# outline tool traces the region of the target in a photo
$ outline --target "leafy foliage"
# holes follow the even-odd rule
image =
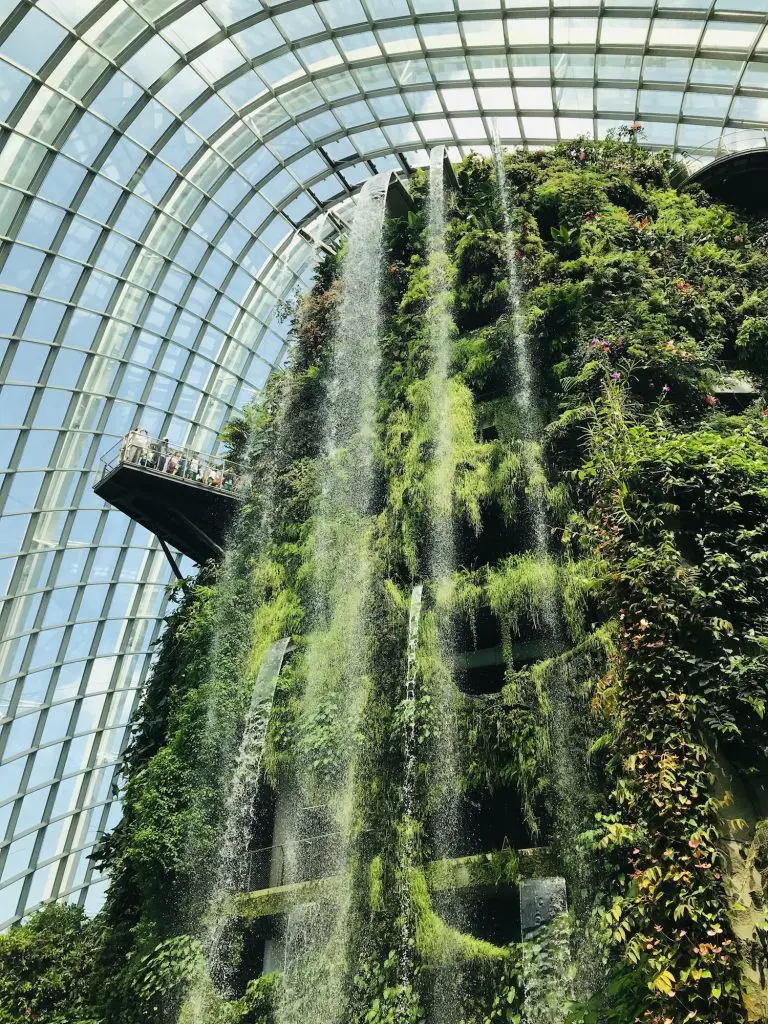
[[[41,909],[24,924],[0,936],[0,1023],[5,1024],[28,1024],[30,1020],[45,1024],[91,1024],[91,1014],[94,953],[99,939],[99,932],[96,924],[87,920],[82,910],[74,906],[52,904]]]

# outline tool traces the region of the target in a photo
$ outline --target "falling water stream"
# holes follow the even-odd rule
[[[452,309],[451,264],[446,250],[445,179],[445,149],[441,145],[431,151],[428,202],[429,307],[427,312],[430,352],[431,429],[433,448],[428,572],[437,590],[449,587],[457,564],[453,496],[455,461],[450,369],[455,328]],[[435,858],[455,856],[460,830],[460,810],[461,774],[457,731],[455,671],[455,642],[453,624],[446,615],[438,618],[438,645],[440,658],[446,670],[440,677],[434,699],[434,708],[440,736],[430,768],[439,797],[431,824]],[[448,977],[436,977],[431,992],[430,1016],[432,1021],[449,1024],[457,1019],[461,983],[459,973],[455,971]],[[455,893],[444,893],[441,911],[449,917],[453,926],[461,929],[464,923],[461,902]]]
[[[443,147],[438,147],[431,152],[428,204],[429,305],[427,314],[430,348],[430,382],[432,419],[434,483],[432,490],[430,557],[429,572],[434,579],[444,581],[450,579],[456,563],[452,500],[454,467],[451,404],[449,374],[453,336],[452,295],[449,284],[450,263],[445,247],[445,192]]]
[[[306,1024],[310,1021],[337,1024],[343,1011],[343,980],[347,966],[351,888],[345,881],[350,869],[357,761],[356,736],[366,694],[368,620],[366,602],[369,596],[372,570],[370,520],[374,481],[373,460],[376,405],[381,354],[379,334],[382,233],[389,173],[367,180],[358,198],[343,267],[341,308],[335,333],[328,390],[322,489],[315,519],[314,555],[311,611],[312,627],[306,650],[306,684],[299,725],[310,730],[331,701],[339,724],[337,759],[333,771],[320,778],[308,759],[299,767],[293,797],[297,808],[314,806],[321,799],[338,834],[334,871],[344,879],[313,906],[290,916],[283,947],[298,950],[294,962],[288,962],[276,1015],[277,1024]],[[306,851],[302,837],[296,830],[288,843]],[[297,870],[303,870],[298,856]]]
[[[287,389],[279,393],[275,411],[276,442],[260,486],[260,510],[255,526],[236,522],[219,575],[211,660],[211,677],[207,688],[206,721],[200,771],[202,780],[195,791],[206,792],[212,775],[218,779],[223,800],[221,838],[213,855],[213,863],[200,856],[197,832],[190,832],[185,852],[198,898],[203,895],[200,939],[203,957],[180,1012],[180,1021],[200,1023],[216,1017],[219,999],[230,994],[233,975],[239,961],[237,928],[233,928],[232,896],[245,889],[248,879],[248,851],[254,811],[263,780],[262,761],[267,725],[278,677],[289,640],[276,641],[263,655],[244,716],[237,713],[231,681],[246,678],[253,644],[249,559],[261,552],[272,536],[275,511],[275,492],[278,469],[276,454],[281,451],[289,425]],[[253,462],[250,436],[247,463]]]
[[[448,260],[445,244],[445,191],[443,146],[431,151],[428,203],[429,303],[427,314],[430,349],[431,430],[433,443],[428,573],[439,590],[450,584],[456,565],[453,500],[454,453],[450,382],[449,374],[454,330]],[[433,828],[437,857],[444,857],[454,845],[458,828],[458,807],[459,777],[457,741],[455,725],[455,687],[453,683],[454,641],[451,624],[444,616],[440,621],[438,640],[441,658],[448,669],[437,697],[437,713],[442,725],[438,762],[433,767],[442,800]]]
[[[538,451],[541,435],[541,419],[535,393],[535,379],[523,304],[523,288],[518,269],[519,256],[508,198],[502,146],[494,123],[493,150],[498,198],[503,217],[508,281],[508,309],[511,316],[516,385],[513,397],[518,411],[518,427],[523,448],[523,464],[527,479],[528,511],[530,516],[534,550],[544,559],[548,554],[546,511],[542,488],[532,483],[541,478],[541,461]],[[559,629],[554,603],[545,611],[545,625],[553,645]]]
[[[517,408],[524,469],[527,478],[526,497],[533,552],[543,562],[550,559],[544,489],[538,482],[544,478],[540,450],[542,423],[535,391],[535,377],[523,304],[523,287],[518,268],[520,258],[508,196],[503,151],[495,123],[493,129],[493,149],[498,199],[503,216],[516,387],[513,396]],[[556,804],[555,817],[560,845],[572,858],[571,883],[579,881],[577,842],[582,823],[578,808],[583,794],[584,781],[580,761],[573,748],[570,696],[564,670],[556,665],[547,675],[548,726],[547,751],[552,770]],[[529,996],[536,990],[536,1000],[526,1000],[525,1024],[559,1024],[564,1018],[564,1004],[569,985],[564,976],[568,958],[561,948],[546,966],[537,964],[523,944],[523,971]],[[544,596],[542,622],[544,647],[548,657],[555,657],[563,647],[556,592],[552,589]]]
[[[417,826],[415,785],[416,781],[417,742],[416,727],[416,685],[418,640],[422,606],[423,584],[416,584],[412,590],[409,610],[405,689],[403,708],[404,738],[404,764],[402,798],[403,816],[399,855],[399,892],[401,927],[399,958],[400,1005],[398,1009],[400,1018],[406,1021],[408,1012],[406,994],[410,989],[413,978],[413,950],[415,938],[415,926],[411,895],[410,879],[416,858],[415,830]]]
[[[337,730],[334,764],[321,775],[308,755],[297,765],[292,786],[279,794],[288,826],[282,841],[291,854],[285,883],[313,876],[310,863],[301,863],[310,847],[299,825],[299,812],[322,806],[333,826],[336,850],[333,871],[340,883],[322,887],[314,903],[297,906],[288,915],[282,942],[285,972],[275,1013],[276,1024],[342,1024],[349,956],[356,787],[361,784],[357,732],[365,707],[371,625],[367,608],[373,576],[371,541],[377,394],[380,370],[380,279],[384,214],[389,173],[366,181],[358,199],[343,266],[342,295],[329,371],[323,440],[322,481],[314,522],[313,561],[303,695],[297,728],[309,733],[331,705]],[[211,978],[221,993],[228,995],[237,958],[232,954],[229,900],[247,886],[247,856],[252,810],[262,776],[262,757],[269,712],[287,641],[268,650],[256,680],[239,748],[228,749],[226,770],[231,781],[223,814],[224,823],[203,939],[208,981],[190,991],[184,1021],[207,1022]],[[450,261],[446,252],[444,149],[440,146],[431,153],[428,206],[429,303],[427,320],[430,360],[428,384],[431,398],[430,523],[427,575],[438,590],[451,582],[457,563],[453,513],[454,451],[450,368],[454,331]],[[511,213],[508,204],[502,151],[497,136],[494,143],[499,199],[504,218],[518,414],[527,488],[532,550],[543,560],[549,559],[547,519],[539,451],[540,421]],[[413,987],[416,920],[409,880],[418,859],[417,754],[417,652],[424,586],[417,584],[411,594],[403,707],[404,767],[399,855],[400,943],[397,980],[403,993]],[[460,829],[460,774],[456,725],[455,650],[451,623],[443,619],[437,632],[441,659],[447,670],[434,698],[441,742],[431,767],[433,783],[442,797],[430,823],[436,859],[453,855]],[[557,824],[569,841],[575,838],[574,788],[577,784],[568,749],[569,711],[565,683],[558,676],[548,692],[550,756],[562,821]],[[456,970],[432,989],[431,1021],[447,1024],[457,1021],[461,980]],[[543,628],[545,645],[550,655],[562,648],[555,592],[545,602]],[[228,624],[219,675],[244,657],[248,644]],[[545,992],[540,1005],[526,1007],[526,1024],[560,1024],[562,1017]],[[208,708],[212,734],[223,723],[233,732],[225,707]],[[238,607],[225,583],[239,568],[225,563],[222,579],[227,606]],[[462,924],[457,897],[446,909],[456,927]],[[271,511],[267,500],[260,530],[268,536]],[[397,1021],[409,1019],[405,996]]]
[[[233,895],[247,890],[249,879],[248,850],[254,824],[253,813],[254,805],[262,780],[264,744],[278,677],[290,640],[285,637],[270,647],[262,660],[254,688],[234,773],[226,803],[226,824],[219,846],[217,875],[213,893],[208,909],[203,947],[210,974],[222,995],[232,998],[232,975],[239,959],[232,949],[233,938],[229,928],[234,915],[231,903]]]

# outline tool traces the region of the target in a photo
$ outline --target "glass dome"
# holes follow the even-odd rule
[[[373,172],[426,164],[429,147],[443,142],[454,160],[473,149],[487,153],[495,124],[504,145],[538,147],[583,133],[598,137],[623,123],[641,121],[646,146],[671,148],[698,166],[725,149],[764,145],[768,108],[768,11],[765,0],[298,0],[262,6],[255,0],[5,0],[0,7],[0,330],[0,456],[2,460],[0,574],[5,597],[0,618],[0,928],[49,898],[66,898],[96,909],[105,886],[86,858],[98,836],[120,817],[113,776],[162,620],[170,571],[154,537],[96,499],[91,489],[99,458],[133,425],[201,450],[216,450],[218,431],[286,356],[285,328],[274,316],[279,303],[305,279],[319,242],[336,236],[351,196]]]

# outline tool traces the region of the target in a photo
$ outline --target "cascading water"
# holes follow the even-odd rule
[[[428,202],[429,304],[427,315],[431,356],[430,383],[432,403],[432,419],[434,483],[432,489],[430,556],[429,572],[437,580],[448,580],[456,567],[452,501],[454,468],[451,406],[449,378],[453,324],[449,283],[449,262],[445,246],[445,211],[444,148],[438,147],[431,152]]]
[[[541,487],[531,485],[541,474],[541,463],[538,451],[541,434],[541,419],[535,393],[535,379],[523,306],[523,289],[518,270],[519,257],[508,199],[502,145],[494,122],[492,145],[495,167],[498,198],[503,217],[508,281],[508,305],[511,321],[516,384],[513,397],[518,411],[518,428],[522,445],[523,463],[528,481],[527,493],[534,548],[537,554],[547,558],[548,551],[546,511]],[[553,606],[546,614],[546,627],[552,641],[557,637],[558,629],[557,617]]]
[[[417,826],[416,803],[416,769],[417,747],[416,722],[416,687],[418,639],[422,605],[423,585],[418,583],[412,590],[409,611],[405,690],[403,706],[404,741],[404,764],[402,798],[403,815],[399,854],[399,892],[401,923],[401,934],[399,955],[400,1017],[404,1020],[408,1019],[407,996],[413,981],[413,947],[415,939],[414,917],[411,896],[410,877],[415,864],[416,855],[415,830]]]
[[[232,997],[232,975],[238,959],[232,948],[232,936],[229,930],[232,920],[231,896],[247,890],[249,878],[248,850],[254,823],[253,808],[262,780],[264,744],[278,676],[290,642],[289,638],[284,638],[271,646],[264,656],[255,684],[234,773],[226,803],[226,823],[219,847],[216,881],[206,917],[206,933],[203,940],[203,949],[211,978],[215,981],[218,991],[228,998]]]
[[[245,889],[248,871],[247,853],[254,809],[263,780],[261,765],[268,718],[288,640],[279,641],[263,654],[247,707],[242,708],[243,679],[247,680],[255,642],[252,626],[251,560],[262,552],[273,534],[278,457],[290,426],[288,391],[280,390],[274,412],[276,443],[267,461],[258,496],[260,507],[255,529],[235,522],[218,578],[212,648],[210,652],[210,676],[206,687],[204,743],[198,767],[199,783],[193,790],[207,800],[213,780],[222,808],[214,807],[211,817],[218,822],[222,837],[213,854],[201,852],[199,831],[193,828],[187,838],[185,854],[192,883],[192,908],[199,920],[189,929],[199,934],[203,955],[180,1013],[180,1021],[202,1022],[216,1016],[220,999],[229,993],[239,954],[230,903],[231,895]],[[253,435],[248,437],[246,462],[253,463]]]
[[[451,399],[450,369],[454,328],[450,282],[450,262],[446,251],[445,232],[445,150],[441,145],[431,151],[428,202],[429,305],[427,314],[430,348],[431,431],[433,444],[428,572],[437,590],[449,586],[456,568],[456,549],[453,498],[455,463]],[[447,670],[441,677],[435,697],[435,713],[440,726],[440,735],[431,769],[438,794],[438,808],[431,823],[434,842],[434,853],[437,858],[451,856],[456,849],[460,831],[459,802],[461,772],[459,766],[456,709],[457,691],[453,681],[455,653],[452,623],[442,615],[439,620],[438,644],[441,661]],[[430,1013],[433,1020],[448,1024],[455,1019],[458,1006],[459,976],[455,971],[450,978],[442,978],[432,988]],[[456,927],[463,924],[459,900],[445,893],[443,907]]]
[[[369,598],[371,577],[370,516],[374,481],[373,460],[376,402],[381,354],[379,336],[381,248],[386,195],[390,174],[377,175],[365,183],[357,202],[343,270],[341,306],[335,335],[328,391],[323,483],[315,521],[311,633],[306,650],[306,682],[299,727],[310,731],[332,705],[338,728],[337,763],[321,777],[310,762],[299,767],[293,797],[297,807],[310,807],[322,800],[338,833],[335,872],[343,876],[350,870],[356,765],[355,735],[365,699],[368,627],[365,603]],[[322,897],[312,913],[300,916],[303,933],[300,961],[287,970],[276,1018],[279,1024],[310,1019],[330,1024],[340,1020],[343,1004],[342,982],[346,968],[349,939],[347,926],[352,886],[342,885]],[[306,851],[312,844],[298,844],[300,837],[294,831],[292,846]],[[293,947],[290,925],[283,944]],[[301,854],[296,858],[298,871],[302,870]]]
[[[444,148],[438,147],[431,152],[428,205],[429,303],[427,314],[431,361],[429,378],[432,415],[431,429],[433,444],[429,552],[429,574],[437,588],[449,585],[456,566],[453,506],[453,486],[454,466],[451,401],[449,373],[453,327],[449,281],[449,264],[445,246],[445,211]],[[454,717],[455,687],[448,674],[438,696],[438,714],[443,726],[438,762],[434,767],[437,783],[443,799],[441,809],[433,826],[437,856],[444,856],[455,840],[458,826],[456,797],[458,790],[457,746]],[[452,675],[454,654],[452,630],[449,622],[441,620],[438,640],[442,659]]]
[[[550,559],[546,506],[543,488],[537,483],[544,475],[540,452],[541,418],[535,391],[535,377],[523,304],[523,287],[518,269],[519,255],[508,197],[503,151],[495,123],[492,144],[499,204],[503,215],[515,376],[514,400],[517,408],[519,437],[522,443],[523,465],[527,480],[526,501],[534,554],[543,562]],[[571,865],[571,883],[578,885],[581,880],[576,850],[582,819],[578,806],[584,794],[584,780],[579,760],[573,748],[570,696],[564,670],[557,666],[547,676],[548,725],[547,752],[552,768],[556,802],[556,821],[559,844],[568,853]],[[545,969],[529,951],[528,944],[523,943],[523,970],[528,995],[525,1011],[526,1024],[559,1024],[565,1018],[564,995],[568,992],[566,934],[561,929],[556,956],[551,953]],[[544,596],[541,625],[545,650],[551,658],[563,649],[556,591],[551,588]]]

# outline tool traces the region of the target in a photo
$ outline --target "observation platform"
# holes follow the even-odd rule
[[[177,575],[181,575],[168,549],[169,544],[199,564],[222,557],[227,531],[242,501],[245,477],[243,468],[234,463],[170,445],[164,440],[152,439],[144,431],[132,431],[105,455],[100,477],[93,489],[96,494],[157,536]]]
[[[768,190],[765,185],[768,178],[768,146],[738,152],[728,153],[717,158],[700,169],[693,172],[686,180],[685,184],[699,184],[713,199],[756,213],[768,211]]]

